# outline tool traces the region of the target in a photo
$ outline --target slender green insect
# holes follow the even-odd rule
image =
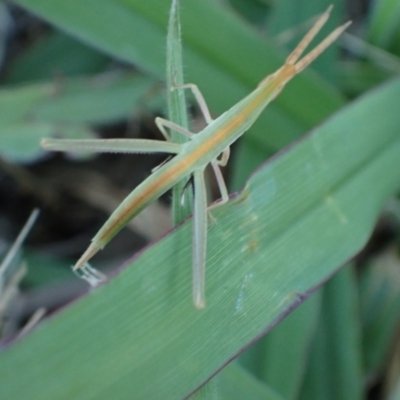
[[[229,157],[229,146],[248,130],[263,110],[281,91],[292,78],[304,69],[314,60],[349,26],[350,21],[337,28],[304,57],[300,58],[305,49],[329,18],[332,5],[318,19],[313,26],[289,56],[281,68],[261,81],[257,88],[246,97],[216,119],[212,119],[205,100],[195,84],[186,84],[177,88],[191,89],[208,125],[200,132],[195,134],[167,120],[157,117],[155,122],[167,141],[131,139],[77,140],[42,139],[41,146],[47,150],[60,151],[109,152],[132,153],[148,153],[161,152],[175,155],[172,159],[153,172],[147,179],[134,189],[112,214],[93,239],[91,244],[74,266],[74,270],[86,270],[87,274],[93,275],[94,271],[87,264],[88,260],[107,244],[126,224],[150,203],[158,198],[185,177],[193,175],[194,186],[193,233],[193,301],[197,308],[205,308],[205,272],[208,214],[211,209],[226,203],[230,198],[219,166],[225,166]],[[204,171],[208,164],[212,165],[221,194],[221,201],[209,207],[207,201]],[[183,144],[173,143],[166,128],[184,135],[192,139]]]

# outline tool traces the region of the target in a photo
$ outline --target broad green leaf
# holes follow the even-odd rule
[[[243,191],[224,206],[214,211],[218,223],[209,229],[207,268],[207,308],[201,311],[194,309],[191,300],[191,220],[186,221],[148,249],[133,259],[108,282],[42,323],[29,335],[5,348],[0,356],[0,398],[53,399],[90,399],[129,398],[174,399],[189,395],[243,350],[260,337],[319,286],[364,245],[369,236],[384,200],[400,189],[400,146],[398,102],[400,83],[398,79],[359,100],[336,115],[294,146],[281,153],[254,173]],[[22,365],[29,365],[22,375],[16,373]]]

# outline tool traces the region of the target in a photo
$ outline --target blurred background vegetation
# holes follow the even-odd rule
[[[34,207],[42,212],[22,252],[29,270],[7,311],[3,337],[7,340],[13,337],[35,311],[42,307],[53,313],[86,291],[86,286],[72,275],[70,267],[118,203],[164,159],[160,156],[126,155],[77,156],[70,154],[52,154],[42,151],[38,144],[42,137],[162,138],[154,124],[154,117],[166,113],[163,86],[165,71],[165,41],[169,2],[155,0],[144,2],[129,0],[68,2],[47,0],[0,1],[0,222],[1,230],[0,247],[5,253]],[[258,398],[306,399],[400,399],[400,348],[399,344],[400,276],[399,244],[400,204],[396,197],[388,203],[367,246],[351,263],[273,330],[243,353],[237,366],[273,388],[274,394]],[[251,172],[265,160],[317,125],[342,106],[396,76],[400,70],[400,0],[359,1],[337,1],[326,32],[348,19],[354,20],[351,29],[303,75],[271,106],[244,140],[234,146],[231,161],[225,172],[232,191],[240,189]],[[313,0],[298,2],[291,0],[209,0],[202,4],[181,0],[185,79],[199,85],[214,115],[218,115],[245,95],[268,73],[280,66],[285,55],[308,29],[313,17],[326,8],[331,1]],[[95,261],[101,270],[109,271],[170,228],[168,207],[171,196],[166,195],[108,245]],[[196,397],[215,398],[212,380]],[[193,126],[200,130],[203,123],[196,108],[192,105]],[[221,378],[220,384],[228,394],[231,384]],[[241,398],[239,393],[233,394],[225,398]]]

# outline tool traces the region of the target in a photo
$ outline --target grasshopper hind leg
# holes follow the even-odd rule
[[[207,227],[208,223],[207,218],[207,196],[204,175],[204,170],[194,171],[194,184],[195,188],[193,222],[193,281],[193,301],[196,308],[201,309],[205,307],[205,272],[206,260],[207,238]]]
[[[167,132],[166,128],[168,128],[185,136],[191,138],[195,135],[193,133],[177,124],[173,123],[173,122],[160,117],[156,117],[155,122],[158,128],[168,142],[172,142],[171,135]]]
[[[175,89],[187,89],[191,90],[197,102],[207,124],[209,124],[214,121],[213,120],[203,95],[202,94],[197,85],[191,83],[175,86]]]

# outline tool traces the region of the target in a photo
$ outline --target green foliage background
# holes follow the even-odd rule
[[[231,190],[243,188],[226,206],[214,212],[218,223],[210,228],[207,267],[207,309],[198,312],[191,304],[191,272],[190,219],[135,257],[110,281],[42,322],[31,334],[5,348],[0,355],[0,398],[53,399],[98,399],[114,397],[121,399],[176,399],[185,397],[227,399],[365,399],[369,381],[381,372],[398,325],[399,287],[398,250],[387,251],[359,272],[349,264],[322,286],[365,245],[388,198],[396,195],[400,187],[400,114],[398,110],[400,83],[398,77],[399,25],[396,1],[377,1],[340,42],[347,54],[343,62],[336,44],[310,68],[295,79],[239,143],[231,163]],[[170,5],[168,1],[110,0],[17,0],[13,2],[57,27],[43,41],[15,60],[0,92],[0,129],[2,154],[15,162],[31,160],[39,155],[38,138],[55,134],[77,138],[93,136],[93,125],[122,120],[140,111],[140,100],[159,81],[165,79],[167,21]],[[181,0],[184,80],[198,84],[214,115],[218,115],[251,91],[262,78],[280,66],[288,49],[306,32],[310,19],[329,5],[324,1],[295,2],[282,0],[273,5],[262,0],[221,2],[209,0]],[[110,56],[137,67],[134,72],[117,73],[104,80],[102,74]],[[345,4],[337,0],[331,20],[317,40],[345,20]],[[65,72],[64,90],[60,92],[48,73],[56,68]],[[397,374],[385,391],[385,398],[395,398],[399,387]],[[158,99],[147,105],[150,109],[159,110]],[[362,25],[363,39],[354,37]]]

